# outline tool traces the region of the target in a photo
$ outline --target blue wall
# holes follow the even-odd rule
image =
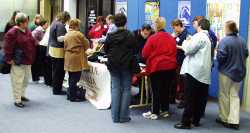
[[[128,0],[128,27],[130,30],[134,30],[138,28],[142,25],[143,25],[145,16],[144,11],[144,3],[148,0]],[[172,32],[170,25],[171,20],[172,20],[177,17],[178,9],[178,1],[181,1],[179,0],[160,0],[160,15],[166,18],[167,22],[167,25],[166,30],[170,32]],[[240,31],[240,35],[244,37],[247,41],[248,33],[248,28],[249,14],[250,0],[241,0],[241,4]],[[191,12],[192,18],[195,16],[206,16],[206,4],[207,0],[191,0]],[[190,30],[192,31],[192,27]]]

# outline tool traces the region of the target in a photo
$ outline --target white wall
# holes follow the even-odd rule
[[[68,11],[70,13],[71,17],[72,18],[76,18],[76,12],[77,4],[77,0],[64,0],[64,11]]]
[[[4,28],[6,24],[10,19],[12,15],[12,14],[15,10],[19,10],[29,15],[31,19],[32,20],[37,11],[37,0],[0,0],[0,32],[3,32]]]

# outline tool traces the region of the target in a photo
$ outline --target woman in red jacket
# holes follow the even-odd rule
[[[152,110],[146,113],[142,113],[145,118],[156,120],[158,117],[160,115],[164,117],[168,117],[169,115],[168,111],[169,109],[169,92],[170,84],[175,74],[175,70],[177,65],[176,60],[176,42],[175,40],[169,33],[165,32],[164,28],[166,25],[166,20],[162,17],[160,17],[156,19],[155,23],[155,27],[156,33],[150,37],[147,41],[142,53],[143,58],[146,60],[147,68],[147,72],[149,73],[151,82],[152,90],[152,97],[153,99]],[[160,113],[161,110],[161,115]]]
[[[91,39],[95,39],[102,38],[102,34],[103,36],[107,31],[108,30],[107,26],[103,25],[105,24],[105,18],[102,16],[98,16],[100,17],[97,17],[96,23],[91,29],[88,34],[88,37]]]

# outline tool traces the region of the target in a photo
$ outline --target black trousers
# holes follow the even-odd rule
[[[187,74],[185,77],[185,82],[184,80],[185,88],[185,107],[182,118],[182,123],[186,125],[190,125],[192,123],[197,124],[199,123],[205,109],[207,100],[208,93],[208,89],[209,85],[200,82],[191,76],[192,75]]]
[[[69,85],[68,92],[68,98],[69,100],[73,100],[77,99],[77,89],[79,89],[77,85],[78,81],[79,82],[81,75],[81,71],[79,72],[68,72],[69,76],[69,82],[68,80]]]
[[[40,79],[40,77],[42,73],[41,68],[42,70],[41,65],[41,60],[39,58],[40,53],[41,54],[39,50],[39,46],[36,46],[36,52],[35,59],[31,67],[32,79],[34,81],[39,81]]]
[[[52,83],[53,91],[54,95],[56,93],[60,93],[62,91],[62,87],[64,79],[65,74],[64,67],[64,59],[62,58],[53,58],[52,56],[51,60],[52,58]]]
[[[151,85],[152,89],[152,100],[153,98],[152,105],[152,113],[155,114],[159,115],[160,111],[169,111],[169,96],[170,86],[173,79],[174,78],[175,70],[172,70],[168,71],[161,71],[150,74]]]
[[[52,86],[52,64],[51,57],[47,56],[45,57],[44,66],[44,76],[45,84],[49,86]]]

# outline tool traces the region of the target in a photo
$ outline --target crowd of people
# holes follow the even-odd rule
[[[244,79],[246,72],[246,59],[248,55],[247,43],[239,36],[239,32],[236,23],[232,21],[227,21],[225,25],[225,30],[226,36],[218,42],[214,32],[210,30],[210,23],[204,16],[198,16],[193,19],[193,27],[196,31],[192,35],[184,25],[181,20],[175,19],[171,22],[171,26],[174,31],[172,35],[163,29],[168,25],[164,17],[158,17],[155,21],[153,27],[145,23],[140,30],[130,31],[126,28],[127,22],[127,17],[123,14],[110,15],[106,18],[101,16],[97,18],[96,23],[85,36],[80,30],[81,21],[77,19],[71,19],[70,14],[66,11],[59,13],[50,26],[47,20],[42,15],[36,15],[33,22],[29,23],[29,18],[26,14],[16,10],[5,28],[4,49],[6,62],[12,66],[10,73],[11,82],[15,102],[15,106],[22,108],[29,99],[25,97],[25,91],[31,74],[33,81],[38,83],[43,75],[46,86],[51,86],[53,95],[67,95],[67,99],[73,102],[78,102],[82,101],[76,93],[78,88],[77,84],[81,77],[81,72],[89,70],[87,50],[91,47],[91,42],[98,39],[98,43],[104,43],[104,52],[108,59],[106,64],[111,76],[111,94],[112,98],[111,109],[112,119],[114,123],[123,123],[131,121],[129,106],[131,102],[131,91],[132,77],[140,72],[139,62],[146,64],[146,74],[150,77],[151,87],[152,106],[151,110],[142,114],[146,119],[157,120],[157,119],[169,117],[170,104],[178,101],[178,108],[184,108],[181,122],[173,126],[178,129],[190,129],[194,126],[195,127],[201,126],[200,122],[201,118],[205,116],[205,112],[208,96],[208,90],[211,83],[211,70],[215,57],[219,65],[219,114],[216,122],[228,128],[239,129],[240,119],[240,102],[238,94],[240,89],[240,82]],[[68,82],[69,87],[67,92],[63,91],[63,83],[66,71],[69,76]]]

